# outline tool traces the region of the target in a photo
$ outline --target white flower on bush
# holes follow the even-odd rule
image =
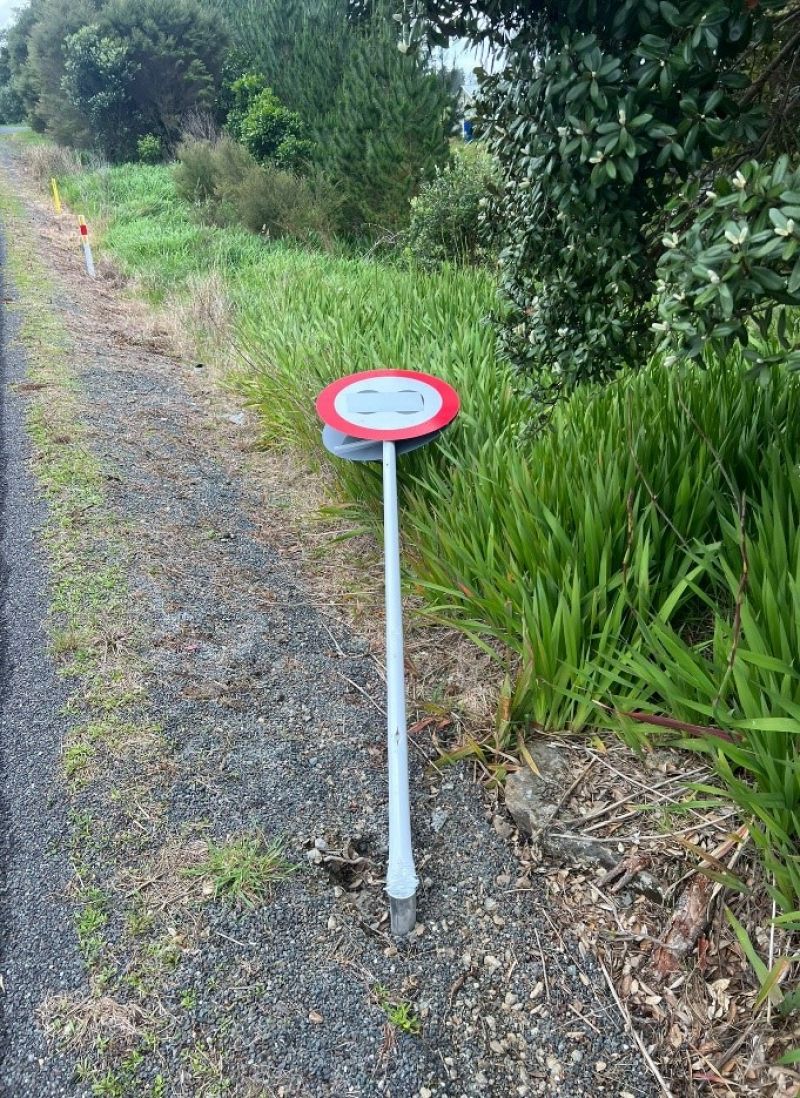
[[[737,233],[729,228],[725,232],[725,237],[733,246],[738,246],[744,243],[749,234],[749,227],[746,225],[741,225]]]
[[[708,268],[706,271],[707,276],[712,285],[716,285],[720,283],[720,277],[718,273],[712,269]]]
[[[779,236],[784,237],[788,237],[794,234],[797,225],[793,219],[789,218],[783,227],[776,225],[774,228],[774,233]]]
[[[605,158],[604,154],[598,150],[590,157],[588,162],[594,164],[599,164],[603,162]]]
[[[746,186],[747,182],[744,176],[738,169],[733,178],[733,185],[739,190],[744,190]]]
[[[677,233],[673,232],[662,238],[662,243],[666,249],[673,249],[677,247],[679,243],[679,237]]]

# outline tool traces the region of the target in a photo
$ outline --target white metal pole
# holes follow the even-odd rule
[[[406,716],[398,504],[395,442],[383,441],[383,458],[387,694],[389,798],[389,855],[386,885],[389,901],[392,933],[398,936],[410,933],[416,924],[416,892],[418,884],[413,857],[411,836]]]

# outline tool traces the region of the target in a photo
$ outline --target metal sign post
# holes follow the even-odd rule
[[[416,922],[416,894],[418,881],[414,864],[411,834],[403,638],[398,501],[396,466],[397,456],[434,439],[459,412],[459,397],[449,385],[429,375],[402,370],[379,370],[353,375],[330,384],[318,397],[316,408],[325,425],[322,441],[335,456],[358,461],[383,461],[383,480],[386,626],[387,707],[389,814],[389,854],[386,881],[392,933],[399,937],[412,932]]]

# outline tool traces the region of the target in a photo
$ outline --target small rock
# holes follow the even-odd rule
[[[540,773],[536,774],[527,766],[510,775],[506,781],[505,794],[506,806],[518,828],[526,835],[538,835],[554,818],[558,810],[559,799],[569,784],[571,773],[568,753],[564,749],[544,744],[531,746],[530,752]]]
[[[321,1024],[324,1020],[322,1015],[314,1010],[309,1011],[308,1019],[310,1023],[317,1024]]]
[[[437,807],[432,813],[431,824],[433,831],[438,834],[443,828],[449,818],[449,812],[441,807]]]
[[[432,1098],[432,1092],[428,1087],[422,1086],[419,1091],[419,1098]]]

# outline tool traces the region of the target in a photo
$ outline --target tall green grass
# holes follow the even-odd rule
[[[452,381],[463,397],[463,413],[439,443],[402,459],[404,522],[408,567],[435,617],[455,624],[513,668],[512,721],[504,725],[506,749],[531,728],[577,731],[608,711],[666,714],[712,730],[686,742],[709,752],[734,799],[753,819],[784,907],[800,898],[797,736],[800,731],[800,471],[800,377],[777,371],[753,381],[736,353],[701,368],[651,362],[601,389],[584,389],[555,411],[548,433],[533,438],[527,430],[531,411],[497,357],[489,316],[496,304],[489,274],[446,268],[432,274],[364,258],[333,257],[265,243],[237,230],[200,227],[178,202],[165,169],[128,167],[69,179],[65,191],[74,208],[106,220],[105,245],[156,299],[185,292],[186,277],[218,270],[236,309],[239,352],[247,364],[231,378],[262,417],[267,442],[291,440],[322,454],[313,402],[321,386],[343,373],[387,366],[427,370]],[[342,462],[333,466],[353,517],[378,523],[380,483],[376,470]],[[641,744],[644,725],[621,719],[622,734]]]

